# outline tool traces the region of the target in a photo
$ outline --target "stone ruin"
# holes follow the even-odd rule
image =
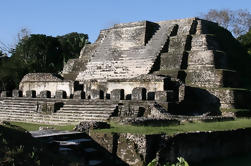
[[[75,124],[81,121],[105,121],[113,117],[128,118],[163,119],[182,115],[189,116],[196,116],[200,115],[209,116],[227,116],[230,109],[250,109],[249,100],[251,96],[250,92],[239,87],[238,73],[232,69],[229,64],[233,53],[222,39],[219,33],[223,34],[229,38],[231,42],[235,40],[230,33],[215,23],[197,18],[190,18],[176,20],[156,22],[145,21],[121,24],[116,24],[111,28],[102,30],[97,40],[92,44],[88,44],[81,50],[79,59],[69,59],[60,76],[47,73],[28,73],[20,83],[19,90],[15,90],[11,93],[3,91],[0,100],[0,117],[4,119],[55,124],[71,123]]]

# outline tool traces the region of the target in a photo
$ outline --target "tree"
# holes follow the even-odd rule
[[[58,36],[57,38],[59,41],[61,45],[62,51],[62,55],[64,59],[64,62],[66,62],[70,59],[79,57],[81,49],[83,48],[85,44],[89,43],[88,40],[88,35],[86,34],[74,32],[61,36]]]
[[[13,61],[19,61],[27,68],[29,72],[58,72],[63,69],[62,68],[63,66],[62,61],[61,50],[61,46],[59,42],[56,38],[49,36],[37,34],[32,34],[30,37],[24,38],[18,43],[14,51],[12,57],[11,57]]]
[[[238,39],[240,42],[248,52],[249,55],[251,55],[251,30],[250,28],[249,32],[248,32],[245,34],[239,37]]]
[[[10,58],[6,59],[3,59],[0,64],[0,91],[3,90],[10,90],[15,89],[18,85],[19,81],[23,78],[21,78],[23,69],[22,70],[22,66],[20,66],[20,63],[14,63],[10,61]]]
[[[8,57],[6,53],[5,52],[4,54],[2,50],[0,50],[0,63],[1,61],[1,60],[9,58]]]
[[[20,32],[18,32],[17,37],[18,42],[24,39],[28,39],[30,37],[31,33],[29,29],[27,28],[21,28]]]
[[[229,30],[235,37],[239,37],[239,36],[244,34],[248,32],[251,26],[251,15],[249,11],[241,9],[237,10],[222,9],[220,10],[214,9],[210,9],[207,14],[202,14],[202,18],[203,18],[210,21],[216,22],[221,26]]]
[[[0,61],[0,90],[10,90],[16,88],[24,75],[31,72],[43,72],[56,73],[60,72],[63,68],[64,62],[71,58],[77,58],[79,55],[82,48],[88,41],[88,35],[79,33],[72,33],[61,36],[56,37],[48,36],[40,34],[30,34],[24,29],[19,35],[19,41],[14,49],[11,50],[12,57]]]

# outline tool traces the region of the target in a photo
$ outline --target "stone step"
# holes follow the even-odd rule
[[[27,121],[34,120],[52,121],[70,121],[83,121],[87,119],[92,120],[106,120],[111,116],[95,116],[91,115],[87,116],[68,116],[70,115],[64,116],[59,116],[45,117],[39,117],[31,115],[26,115],[28,114],[23,115],[19,115],[7,114],[0,114],[1,115],[1,119],[18,119]]]
[[[23,102],[21,103],[18,101],[13,100],[13,101],[8,102],[4,102],[0,103],[2,105],[36,105],[37,103],[38,102],[31,103],[27,103]]]
[[[92,107],[88,108],[90,107],[76,107],[78,108],[74,107],[70,107],[66,108],[65,107],[61,108],[58,112],[64,111],[62,112],[67,111],[103,111],[108,110],[106,111],[111,111],[115,110],[116,107],[106,107],[100,108]]]
[[[62,119],[58,118],[54,117],[56,118],[45,118],[41,119],[35,118],[31,119],[31,120],[39,122],[40,121],[42,121],[50,123],[78,123],[84,121],[107,121],[108,119],[109,118],[93,117],[80,118],[76,119],[77,118],[72,119],[66,118]]]
[[[92,117],[103,118],[107,118],[108,116],[108,118],[112,115],[110,114],[85,114],[81,115],[71,114],[58,114],[56,115],[55,115],[51,118],[56,118],[69,119],[73,119],[71,118],[76,119],[80,119]]]
[[[31,109],[27,110],[13,109],[7,109],[9,110],[3,109],[0,108],[0,112],[13,113],[36,113],[36,112],[35,108],[34,110],[29,110]]]
[[[28,119],[16,117],[10,117],[6,118],[0,117],[0,120],[16,121],[19,122],[36,123],[46,124],[57,125],[62,125],[71,124],[75,125],[81,122],[81,121],[85,121],[92,122],[97,121],[104,122],[108,120],[106,119],[104,120],[100,119],[95,118],[97,119],[91,118],[93,119],[88,118],[87,120],[87,118],[78,120],[69,120],[69,119],[67,120],[53,119],[53,121],[50,119]]]
[[[36,104],[22,104],[8,103],[3,103],[5,104],[0,104],[0,106],[13,107],[17,106],[18,107],[33,107],[38,105]]]
[[[0,110],[35,110],[38,108],[33,106],[34,107],[27,107],[19,106],[21,107],[13,106],[0,106]]]
[[[54,118],[58,119],[62,118],[63,119],[82,119],[88,117],[108,117],[112,115],[112,113],[106,114],[79,114],[81,115],[77,114],[67,114],[61,113],[63,114],[57,114],[45,115],[45,114],[41,116],[38,114],[39,116],[34,115],[34,116],[31,117],[39,119],[40,118],[51,119],[56,119]]]
[[[1,105],[4,106],[27,106],[28,107],[38,105],[34,103],[35,104],[28,104],[30,103],[26,104],[25,103],[23,104],[16,103],[12,102],[14,103],[6,103],[0,104],[1,107]]]
[[[7,115],[20,116],[27,116],[25,115],[30,116],[31,116],[35,113],[31,113],[27,112],[28,113],[20,112],[12,112],[8,111],[10,112],[0,111],[0,115],[4,115],[9,116]]]
[[[73,99],[72,101],[70,100],[66,102],[65,105],[65,106],[68,105],[75,105],[73,106],[78,105],[117,105],[112,102],[114,101],[108,100],[88,100],[90,101],[86,100],[88,101],[80,100],[74,101]]]
[[[67,122],[57,121],[55,122],[51,121],[37,120],[29,119],[29,120],[18,118],[1,118],[0,116],[0,120],[6,120],[20,122],[35,123],[53,125],[62,125],[73,124],[77,124],[80,122]]]
[[[115,111],[106,111],[101,113],[99,112],[95,112],[91,111],[93,112],[59,112],[52,114],[56,116],[61,115],[65,115],[78,116],[93,115],[110,115]]]
[[[14,110],[21,110],[19,111],[26,110],[34,110],[34,111],[38,108],[34,107],[33,108],[31,107],[26,108],[20,107],[4,107],[0,106],[0,110],[5,110],[9,111]]]
[[[106,121],[110,118],[109,117],[103,118],[105,117],[93,117],[77,118],[64,118],[60,119],[62,118],[58,118],[54,117],[56,118],[33,118],[29,120],[38,121],[54,122],[60,123],[61,122],[65,123],[66,122],[76,122],[76,123],[78,122],[90,120],[95,121]]]
[[[14,119],[14,117],[21,118],[30,118],[34,115],[30,114],[22,114],[24,115],[20,114],[18,115],[12,114],[0,113],[0,116],[3,118],[9,117],[13,117]]]
[[[67,104],[66,106],[66,104],[62,107],[64,108],[68,108],[66,109],[71,108],[116,108],[116,105],[104,104],[100,105],[102,104],[98,105],[94,105],[86,104],[82,105],[72,104],[73,105]]]
[[[17,104],[37,104],[37,101],[22,100],[21,100],[12,99],[10,100],[3,100],[2,103],[3,103],[12,104],[10,103]]]
[[[75,115],[64,114],[60,115],[42,115],[38,116],[35,114],[26,114],[14,113],[16,114],[10,113],[0,113],[0,117],[3,118],[15,118],[31,120],[31,119],[40,120],[54,121],[56,119],[60,121],[60,118],[62,121],[66,119],[75,120],[80,119],[78,120],[83,120],[85,118],[84,114],[83,116]],[[107,116],[96,115],[96,117],[104,118],[107,118]],[[94,115],[86,115],[86,117],[95,117]]]
[[[61,111],[54,113],[55,115],[60,114],[73,114],[78,115],[93,114],[110,114],[114,112],[114,110],[110,110],[108,111]]]

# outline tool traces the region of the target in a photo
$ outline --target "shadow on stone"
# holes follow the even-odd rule
[[[169,108],[169,112],[173,114],[192,115],[219,115],[221,114],[220,109],[220,99],[213,95],[209,92],[207,90],[195,87],[191,87],[187,86],[185,89],[185,93],[184,100],[179,103],[180,104],[170,103]]]

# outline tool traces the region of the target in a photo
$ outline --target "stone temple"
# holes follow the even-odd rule
[[[111,28],[102,30],[96,42],[87,45],[81,50],[79,58],[69,60],[60,74],[40,73],[30,73],[24,76],[19,86],[19,90],[13,90],[12,93],[4,91],[1,93],[0,106],[0,118],[10,120],[58,124],[70,123],[75,124],[81,121],[105,121],[113,117],[128,118],[138,118],[143,117],[152,119],[157,118],[166,118],[176,115],[198,116],[196,115],[213,116],[220,115],[227,116],[231,115],[227,110],[234,109],[249,109],[250,91],[239,88],[238,73],[231,68],[230,62],[233,55],[232,48],[226,44],[226,40],[231,43],[236,41],[229,32],[215,23],[197,18],[184,19],[155,22],[145,21],[120,24],[116,24]]]

